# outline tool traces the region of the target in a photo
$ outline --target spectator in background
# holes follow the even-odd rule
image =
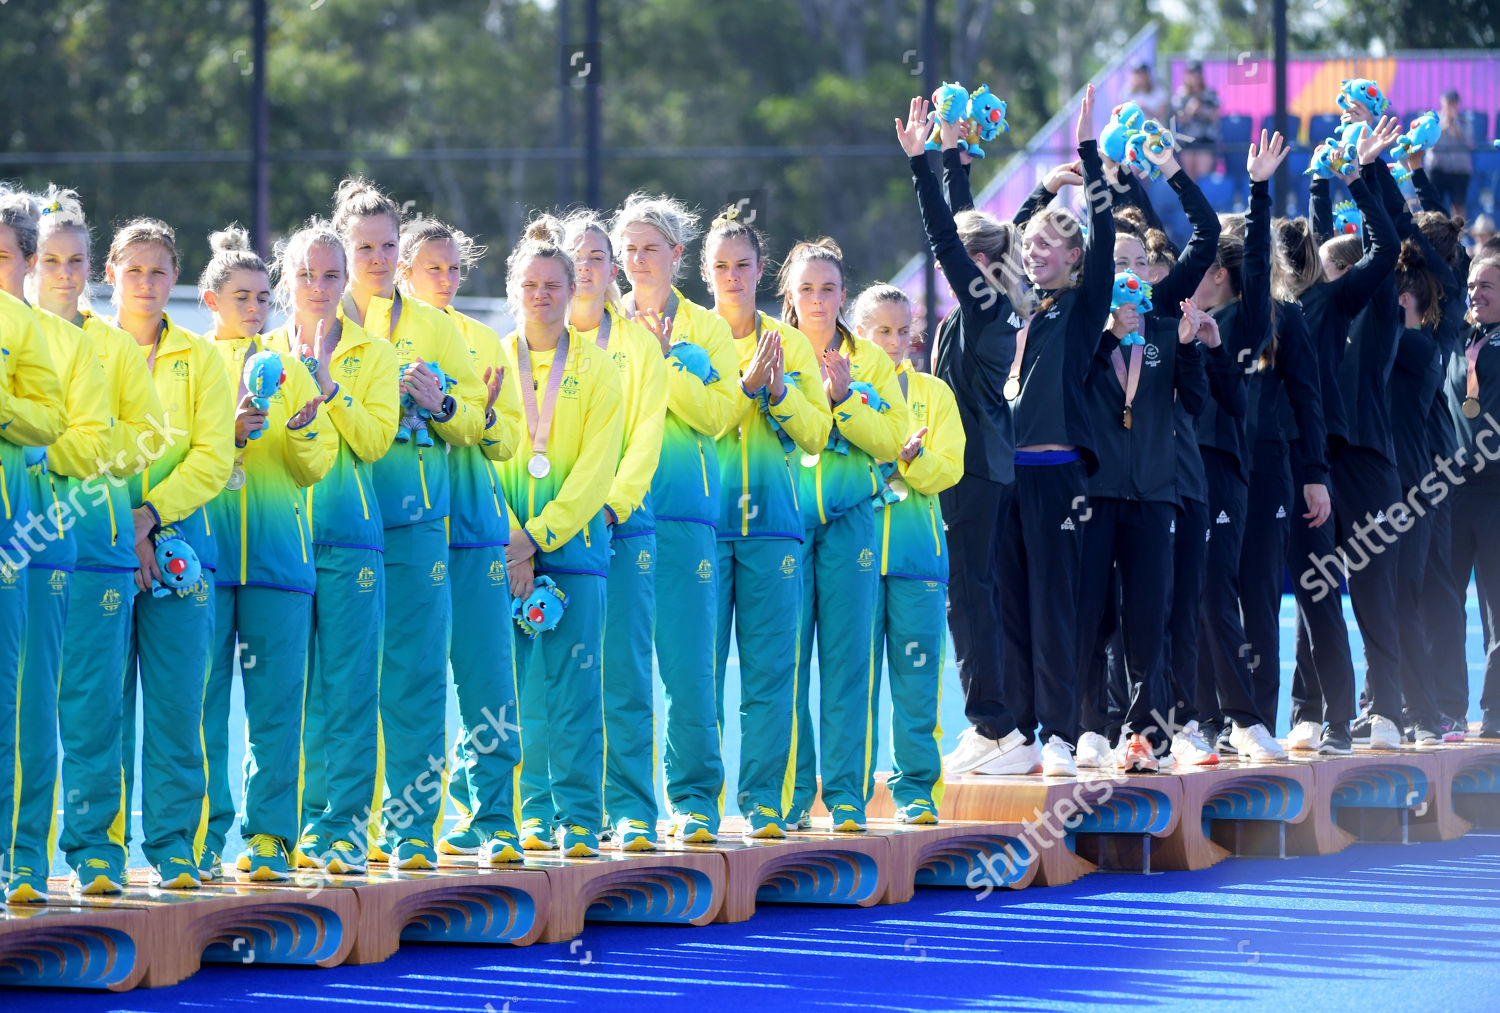
[[[1132,66],[1129,90],[1124,101],[1133,101],[1140,107],[1147,117],[1166,123],[1171,113],[1170,97],[1166,89],[1154,78],[1152,64],[1143,60]]]
[[[1175,119],[1174,131],[1192,141],[1182,140],[1181,165],[1195,181],[1213,171],[1217,160],[1216,148],[1219,134],[1219,98],[1216,92],[1206,87],[1202,62],[1194,59],[1187,66],[1181,87],[1177,91],[1172,100],[1172,112]]]
[[[1465,212],[1466,197],[1473,170],[1472,150],[1474,139],[1468,123],[1459,118],[1459,93],[1451,87],[1442,97],[1440,113],[1441,135],[1435,146],[1426,153],[1425,167],[1430,180],[1451,206],[1452,215],[1462,216]]]
[[[1469,229],[1469,235],[1471,242],[1471,249],[1476,251],[1486,243],[1494,238],[1496,230],[1494,220],[1487,214],[1482,213],[1476,216]]]

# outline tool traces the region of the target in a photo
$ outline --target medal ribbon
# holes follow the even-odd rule
[[[565,328],[554,350],[551,362],[547,388],[540,406],[537,402],[535,381],[533,377],[531,355],[524,333],[517,335],[517,355],[521,376],[521,394],[529,428],[531,432],[533,455],[545,457],[557,401],[564,375],[569,348],[569,332]]]
[[[1111,353],[1111,359],[1116,376],[1125,394],[1124,408],[1129,412],[1138,388],[1142,365],[1144,345],[1132,345],[1128,372],[1123,356],[1117,347]]]

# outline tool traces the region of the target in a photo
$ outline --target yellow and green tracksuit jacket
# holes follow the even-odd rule
[[[86,488],[84,481],[96,472],[108,445],[111,419],[106,396],[106,384],[91,338],[76,325],[44,310],[36,310],[52,361],[63,387],[67,425],[61,437],[47,449],[47,473],[30,475],[33,511],[47,516],[46,529],[60,535],[33,556],[32,565],[71,570],[85,560],[90,568],[133,569],[136,564],[127,497],[116,496],[125,512],[123,531],[114,510],[101,508],[110,501],[108,484],[102,481]],[[90,493],[95,489],[102,493],[97,507]]]
[[[616,369],[607,354],[569,327],[570,348],[546,451],[551,467],[548,476],[537,480],[527,472],[531,453],[530,422],[523,416],[518,452],[500,466],[502,489],[516,525],[537,546],[536,570],[546,573],[577,573],[608,577],[611,546],[604,506],[619,462],[626,414]],[[553,352],[549,350],[530,355],[539,409],[546,392]],[[515,370],[518,383],[523,382],[516,359],[516,342],[523,339],[514,331],[504,339],[508,370]]]
[[[446,312],[459,330],[469,350],[474,371],[483,382],[486,369],[505,369],[503,380],[494,408],[494,422],[485,428],[476,447],[451,447],[448,460],[450,487],[449,543],[451,548],[475,548],[508,544],[511,520],[500,487],[498,464],[515,456],[524,426],[516,369],[508,368],[505,352],[497,332],[449,306]]]
[[[339,449],[332,465],[324,479],[306,488],[304,507],[315,545],[382,550],[384,543],[382,520],[373,484],[372,467],[391,447],[399,418],[399,384],[395,350],[388,342],[372,337],[363,327],[348,319],[340,319],[341,336],[328,370],[337,387],[320,409],[326,425],[334,431]],[[300,360],[300,345],[294,354],[295,329],[290,324],[264,337],[266,347]]]
[[[897,461],[894,478],[906,483],[908,494],[904,500],[887,504],[876,514],[881,543],[881,575],[943,581],[948,579],[949,565],[938,493],[956,484],[962,475],[966,437],[951,389],[939,378],[915,370],[909,361],[901,364],[896,374],[906,377],[906,399],[910,417],[909,430],[902,442],[924,426],[929,427],[920,452],[911,462]]]
[[[834,432],[848,441],[847,455],[828,448],[817,455],[807,454],[799,460],[799,498],[804,526],[809,529],[832,520],[853,508],[869,508],[871,499],[880,490],[876,460],[896,460],[909,432],[907,409],[889,356],[874,344],[840,329],[840,351],[850,359],[850,381],[871,384],[887,405],[882,413],[865,404],[852,387],[841,402],[831,405]],[[817,361],[817,354],[809,341],[808,346]]]
[[[386,528],[405,526],[448,517],[450,512],[447,446],[466,447],[479,444],[485,423],[484,410],[487,392],[481,379],[474,372],[468,347],[453,320],[445,312],[417,299],[400,294],[402,309],[395,330],[391,331],[392,300],[379,297],[370,299],[363,327],[376,341],[388,338],[395,353],[398,385],[400,369],[415,361],[436,362],[454,383],[447,393],[453,396],[456,408],[451,418],[427,423],[436,441],[432,448],[420,448],[414,439],[404,444],[390,442],[388,451],[374,463],[373,476],[382,522]]]
[[[657,340],[647,329],[606,306],[611,322],[606,352],[617,369],[625,417],[622,454],[605,504],[615,524],[614,537],[619,538],[655,531],[655,508],[650,496],[653,479],[659,467],[666,421],[669,370]],[[597,345],[598,328],[577,332],[580,340]]]
[[[317,384],[299,357],[288,354],[283,356],[284,381],[269,403],[266,426],[259,437],[234,450],[246,482],[237,490],[224,489],[209,503],[209,512],[219,549],[219,567],[215,575],[216,584],[254,586],[312,594],[317,584],[310,529],[305,514],[305,491],[327,475],[339,451],[339,438],[321,405],[311,421],[296,429],[288,428],[287,421],[320,393]],[[225,395],[237,406],[245,358],[264,347],[260,338],[239,338],[213,341],[230,381]]]
[[[148,506],[162,526],[175,525],[195,550],[204,569],[216,569],[219,555],[205,505],[223,490],[234,461],[234,387],[230,386],[223,362],[213,343],[178,326],[166,314],[156,345],[156,359],[150,374],[164,413],[153,461],[128,481],[133,504]],[[151,347],[137,345],[137,354],[148,361]]]
[[[0,548],[15,549],[15,525],[31,510],[23,448],[46,446],[58,440],[65,428],[64,393],[36,314],[28,304],[0,291]]]
[[[671,333],[671,342],[690,341],[706,350],[718,379],[706,385],[692,373],[668,363],[667,411],[659,462],[650,488],[656,520],[688,521],[717,526],[719,519],[720,475],[714,440],[737,419],[744,396],[738,386],[737,358],[728,324],[716,313],[686,299],[674,288],[678,304]]]
[[[721,482],[721,503],[718,536],[720,540],[748,537],[787,537],[803,540],[804,524],[798,504],[797,475],[801,454],[818,454],[827,443],[832,420],[819,369],[808,339],[798,330],[757,311],[758,330],[734,341],[741,371],[748,366],[756,351],[759,331],[778,329],[783,352],[784,393],[780,401],[766,400],[763,408],[758,391],[742,391],[738,415],[717,440]]]

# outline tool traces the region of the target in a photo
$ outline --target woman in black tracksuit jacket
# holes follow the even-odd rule
[[[1044,208],[1055,194],[1044,185],[1032,194],[1016,215],[1015,224],[1025,227],[1023,251],[1027,274],[1041,300],[1029,323],[1022,348],[1006,382],[1015,425],[1016,465],[1015,493],[1002,538],[1002,612],[1006,641],[1006,700],[1016,714],[1020,730],[1029,737],[1040,727],[1042,773],[1055,776],[1077,774],[1072,754],[1077,722],[1077,594],[1088,476],[1099,466],[1086,403],[1087,377],[1109,313],[1113,284],[1114,220],[1092,123],[1094,88],[1087,87],[1075,132],[1089,218],[1086,240],[1069,212]]]
[[[1323,276],[1301,299],[1318,357],[1334,487],[1335,530],[1295,524],[1288,562],[1299,607],[1297,659],[1292,688],[1293,725],[1324,723],[1320,752],[1345,753],[1351,749],[1348,725],[1354,714],[1353,673],[1339,592],[1337,548],[1347,549],[1350,557],[1349,593],[1365,637],[1370,684],[1377,692],[1381,716],[1400,718],[1399,644],[1393,612],[1395,553],[1369,551],[1353,538],[1357,523],[1363,530],[1400,496],[1384,391],[1394,360],[1397,328],[1394,290],[1388,283],[1396,256],[1397,236],[1378,192],[1377,171],[1385,171],[1375,136],[1360,148],[1361,168],[1343,179],[1363,217],[1362,256],[1346,264],[1323,257]],[[1313,237],[1332,227],[1328,180],[1312,181]],[[1372,629],[1377,614],[1385,628]]]
[[[1500,259],[1483,255],[1471,265],[1466,282],[1470,308],[1460,346],[1451,359],[1445,381],[1445,392],[1453,418],[1462,468],[1453,493],[1451,567],[1465,589],[1471,572],[1477,576],[1480,612],[1485,620],[1485,673],[1480,703],[1483,714],[1479,738],[1500,740],[1500,635],[1497,631],[1495,590],[1500,588],[1500,539],[1494,535],[1500,524]]]
[[[968,249],[920,143],[908,143],[907,135],[920,128],[923,141],[931,119],[925,103],[915,99],[905,128],[897,121],[898,132],[908,156],[926,237],[958,304],[941,323],[933,347],[933,373],[952,388],[966,436],[964,475],[956,486],[940,494],[949,553],[950,570],[948,615],[970,728],[965,729],[955,750],[943,759],[947,774],[1031,772],[1036,759],[1016,733],[1016,720],[1004,701],[1004,657],[1000,603],[999,545],[1014,488],[1014,445],[1011,409],[1003,394],[1026,309],[1018,310],[1008,292],[1020,293],[1019,237],[1012,227],[969,210],[965,222],[973,250]],[[953,207],[961,211],[971,206],[966,170],[955,147],[941,152]]]
[[[1119,732],[1119,765],[1126,769],[1157,769],[1156,757],[1168,754],[1175,729],[1161,727],[1168,705],[1163,652],[1171,594],[1171,551],[1178,501],[1174,446],[1175,405],[1180,401],[1191,415],[1200,413],[1209,394],[1202,347],[1190,329],[1185,343],[1179,340],[1180,305],[1194,290],[1215,257],[1220,225],[1211,206],[1168,150],[1159,161],[1194,230],[1177,264],[1152,288],[1152,309],[1139,323],[1146,345],[1119,346],[1125,331],[1113,318],[1096,352],[1089,377],[1088,406],[1100,467],[1089,479],[1090,518],[1085,526],[1078,604],[1080,731],[1100,735],[1111,745]],[[1125,684],[1123,693],[1107,694],[1124,700],[1120,721],[1113,720],[1107,699],[1105,673],[1093,651],[1104,616],[1115,611],[1117,586],[1120,637]],[[1145,276],[1145,236],[1117,221],[1114,268]],[[1209,355],[1223,368],[1234,369],[1215,336]],[[1122,169],[1126,187],[1135,181]]]
[[[1451,567],[1452,496],[1447,493],[1447,479],[1434,484],[1429,498],[1431,541],[1421,587],[1421,618],[1426,652],[1418,665],[1432,680],[1442,737],[1446,741],[1463,741],[1467,730],[1468,671],[1465,658],[1467,575],[1460,582]],[[1466,326],[1467,294],[1463,286],[1468,274],[1468,257],[1459,239],[1464,219],[1450,219],[1445,203],[1419,163],[1412,171],[1412,182],[1422,207],[1419,222],[1423,235],[1452,273],[1459,289],[1443,303],[1441,318],[1433,334],[1438,346],[1441,373],[1445,377]],[[1429,442],[1433,457],[1428,463],[1430,473],[1443,461],[1451,463],[1458,447],[1454,419],[1449,409],[1446,392],[1440,385],[1427,418]]]
[[[1213,694],[1200,692],[1198,704],[1205,725],[1228,719],[1218,742],[1219,749],[1257,760],[1280,759],[1285,753],[1267,728],[1254,697],[1240,611],[1238,575],[1247,502],[1250,450],[1244,419],[1231,417],[1211,402],[1197,421],[1197,437],[1204,465],[1210,518],[1206,576],[1200,611],[1203,649],[1199,663],[1199,687],[1212,680]],[[1251,200],[1243,240],[1221,237],[1219,259],[1200,284],[1193,302],[1214,312],[1227,355],[1237,363],[1249,363],[1262,356],[1273,335],[1270,287],[1270,200],[1267,180],[1286,153],[1279,134],[1267,141],[1263,131],[1260,148],[1250,147]]]

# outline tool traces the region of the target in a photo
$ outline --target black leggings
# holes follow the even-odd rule
[[[1223,451],[1204,445],[1202,453],[1209,496],[1210,536],[1207,547],[1207,567],[1200,611],[1204,652],[1199,663],[1200,671],[1211,671],[1218,704],[1217,712],[1208,712],[1211,720],[1220,714],[1242,727],[1265,723],[1255,702],[1249,665],[1250,651],[1240,613],[1239,592],[1239,567],[1247,503],[1247,487],[1235,457]]]

